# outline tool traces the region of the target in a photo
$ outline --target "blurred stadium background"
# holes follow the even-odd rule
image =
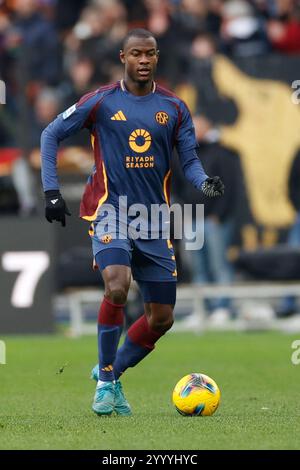
[[[9,334],[60,333],[76,337],[86,333],[96,333],[96,318],[103,285],[100,274],[93,272],[88,225],[77,217],[80,198],[93,161],[89,138],[84,132],[63,142],[59,154],[59,171],[63,194],[72,212],[65,229],[44,220],[43,196],[40,180],[39,142],[41,131],[56,115],[70,106],[88,91],[121,78],[123,69],[119,62],[119,50],[126,32],[134,27],[145,27],[156,35],[161,53],[157,76],[158,83],[174,90],[189,106],[193,114],[199,147],[199,155],[208,174],[219,174],[226,184],[226,193],[220,200],[204,201],[183,177],[175,159],[172,189],[173,203],[205,203],[205,246],[200,252],[184,251],[184,241],[175,241],[179,278],[178,300],[174,330],[200,332],[211,330],[278,330],[294,334],[300,332],[300,118],[300,26],[300,2],[293,0],[0,0],[0,77],[6,84],[6,103],[0,106],[0,340]],[[127,310],[127,325],[141,313],[141,298],[133,284]]]
[[[175,159],[173,182],[173,203],[205,203],[205,247],[198,252],[184,250],[184,242],[176,241],[179,278],[179,300],[176,312],[182,328],[249,328],[258,326],[300,330],[299,304],[300,254],[300,107],[297,103],[300,65],[300,4],[294,0],[180,0],[147,0],[134,2],[126,0],[13,0],[0,2],[0,29],[1,79],[6,83],[6,104],[0,107],[0,150],[1,302],[0,333],[54,331],[56,322],[72,320],[72,334],[82,333],[84,316],[94,318],[99,297],[100,276],[91,271],[90,244],[87,225],[77,218],[79,200],[93,161],[89,140],[85,132],[64,142],[59,155],[60,177],[64,195],[74,214],[63,231],[59,225],[48,226],[43,218],[43,200],[40,181],[39,142],[41,131],[56,115],[74,103],[86,92],[123,76],[118,54],[124,35],[133,27],[147,27],[157,36],[161,53],[157,81],[173,90],[187,102],[193,114],[199,145],[199,155],[208,174],[219,174],[226,184],[226,195],[218,201],[206,201],[184,180]],[[128,316],[129,322],[140,312],[138,293],[133,288]],[[33,271],[19,278],[31,255]]]

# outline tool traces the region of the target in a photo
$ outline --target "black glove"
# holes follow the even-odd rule
[[[64,228],[66,224],[65,219],[65,214],[71,215],[63,198],[58,190],[50,190],[45,192],[45,217],[51,224],[53,220],[60,222]]]
[[[208,197],[214,197],[223,195],[225,186],[224,185],[220,178],[221,177],[215,176],[214,177],[208,178],[202,183],[201,188],[202,192]]]

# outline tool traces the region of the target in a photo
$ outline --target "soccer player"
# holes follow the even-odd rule
[[[106,291],[98,314],[98,342],[99,364],[91,372],[97,383],[92,409],[99,415],[110,415],[113,411],[121,415],[131,415],[131,409],[122,390],[120,376],[130,367],[134,367],[154,349],[156,343],[173,325],[173,310],[176,298],[176,266],[174,252],[170,240],[149,235],[138,238],[125,231],[133,219],[128,212],[126,222],[121,223],[119,196],[126,196],[128,207],[140,202],[150,211],[152,205],[168,203],[172,155],[172,150],[175,145],[185,177],[209,197],[223,195],[224,187],[219,177],[209,178],[205,173],[195,151],[196,143],[191,116],[185,104],[171,92],[157,85],[153,79],[159,55],[155,38],[148,30],[136,29],[127,34],[119,57],[124,66],[124,79],[116,83],[102,87],[82,97],[77,103],[60,115],[43,131],[41,141],[42,178],[46,204],[45,215],[49,222],[56,220],[65,226],[65,214],[70,215],[59,189],[56,166],[57,149],[60,141],[86,127],[90,132],[95,158],[95,166],[87,182],[80,208],[80,216],[91,223],[90,232],[95,263],[101,269]],[[118,349],[124,318],[124,309],[131,280],[131,273],[138,284],[144,299],[144,314],[128,329],[123,345]],[[107,203],[114,208],[118,227],[117,235],[109,233],[102,222],[107,216]],[[156,233],[163,233],[158,226]]]

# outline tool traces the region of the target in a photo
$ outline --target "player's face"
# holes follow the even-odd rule
[[[157,66],[159,52],[157,49],[155,38],[144,38],[130,37],[125,46],[124,51],[121,51],[120,56],[121,61],[125,66],[125,73],[133,82],[146,83],[152,81]]]

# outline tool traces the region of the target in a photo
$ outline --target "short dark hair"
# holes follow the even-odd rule
[[[131,37],[144,38],[142,39],[153,38],[156,43],[156,39],[154,35],[149,31],[145,29],[141,28],[137,28],[129,31],[126,35],[123,41],[122,48],[124,50],[126,45],[128,41]]]

